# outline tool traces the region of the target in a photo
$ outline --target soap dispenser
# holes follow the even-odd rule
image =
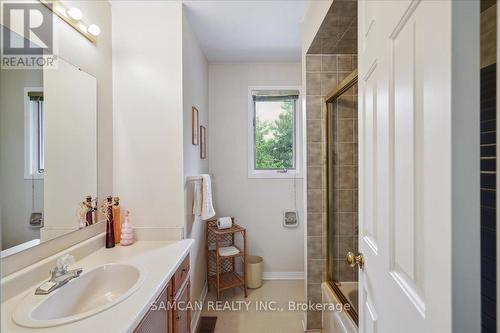
[[[127,210],[125,210],[124,215],[124,222],[121,228],[121,236],[120,245],[125,246],[130,245],[134,243],[133,229],[131,225],[129,220],[129,216],[130,212]]]

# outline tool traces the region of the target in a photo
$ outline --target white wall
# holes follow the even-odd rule
[[[114,191],[121,196],[123,206],[131,210],[132,224],[142,230],[150,228],[154,230],[165,229],[164,235],[172,239],[181,238],[180,230],[184,227],[184,236],[195,240],[191,253],[191,300],[200,300],[206,278],[205,250],[204,245],[206,223],[195,218],[192,214],[193,183],[185,185],[185,177],[208,172],[208,159],[200,160],[199,147],[191,145],[191,107],[196,106],[199,111],[199,123],[208,126],[208,64],[188,21],[184,14],[181,2],[162,2],[127,1],[113,3],[113,48],[114,146]],[[198,313],[193,318],[195,323]]]
[[[208,173],[209,166],[208,159],[200,160],[200,146],[192,146],[192,105],[199,110],[199,124],[209,128],[208,123],[208,62],[202,51],[185,13],[183,13],[183,129],[184,177]],[[200,300],[206,279],[206,268],[205,237],[206,223],[192,214],[194,182],[186,185],[184,194],[185,206],[185,235],[189,238],[193,238],[195,242],[191,250],[191,300]]]
[[[297,228],[290,229],[282,227],[282,214],[285,209],[294,209],[294,179],[248,179],[247,174],[247,136],[248,86],[301,86],[301,67],[300,63],[238,63],[240,64],[210,64],[209,69],[209,126],[208,131],[209,139],[210,173],[214,174],[214,191],[215,209],[219,216],[234,216],[237,222],[248,229],[248,247],[250,255],[259,255],[264,257],[264,272],[303,272],[304,234],[303,195],[303,179],[296,179],[296,197],[300,220]]]
[[[450,5],[451,20],[452,24],[451,31],[452,58],[451,73],[452,84],[451,93],[451,134],[452,154],[451,158],[452,202],[452,229],[451,234],[452,250],[452,325],[454,333],[478,332],[481,327],[481,287],[480,184],[480,133],[480,42],[480,3],[473,1],[453,1]],[[446,44],[444,53],[449,51]],[[450,163],[448,159],[441,163]]]
[[[134,227],[152,227],[163,228],[183,226],[185,217],[184,206],[182,77],[182,2],[134,1],[124,1],[112,3],[113,25],[113,75],[114,171],[114,192],[122,197],[122,206],[130,208],[131,214],[131,221]]]

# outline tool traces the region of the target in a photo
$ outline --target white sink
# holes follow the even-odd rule
[[[106,264],[95,268],[70,281],[70,282],[48,295],[36,295],[32,292],[24,298],[14,312],[12,317],[15,323],[24,327],[37,328],[57,326],[84,319],[116,305],[128,297],[137,290],[142,281],[141,272],[134,266],[126,264]]]

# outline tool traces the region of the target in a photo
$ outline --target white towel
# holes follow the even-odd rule
[[[213,207],[211,186],[211,182],[210,175],[206,174],[201,174],[201,181],[195,182],[194,194],[193,213],[194,215],[198,216],[203,220],[209,219],[215,215],[215,211]]]
[[[194,185],[193,198],[193,214],[196,216],[201,216],[202,206],[202,198],[203,200],[202,191],[202,180],[198,180],[200,181],[195,181]]]
[[[221,241],[219,244],[220,248],[227,247],[231,246],[229,241]],[[215,243],[213,243],[209,245],[209,251],[215,251],[216,247]]]
[[[236,247],[232,246],[227,246],[229,247],[223,247],[219,248],[219,255],[222,256],[228,256],[235,255],[239,253],[239,251]]]

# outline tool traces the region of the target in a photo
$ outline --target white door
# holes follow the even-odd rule
[[[452,199],[450,170],[451,166],[451,6],[449,1],[388,1],[360,0],[359,5],[358,43],[359,47],[359,184],[360,188],[359,221],[359,250],[364,256],[365,265],[360,274],[359,324],[361,333],[452,333],[451,207]]]

